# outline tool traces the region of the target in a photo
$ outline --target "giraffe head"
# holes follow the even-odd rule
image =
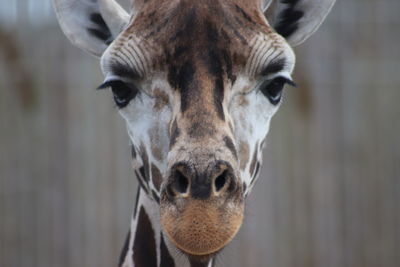
[[[160,217],[163,231],[176,246],[185,253],[194,257],[206,258],[218,252],[233,238],[242,224],[245,197],[253,185],[260,167],[262,146],[269,129],[270,121],[280,105],[284,84],[294,85],[291,75],[295,62],[295,57],[291,47],[301,43],[317,29],[331,8],[334,0],[283,0],[279,1],[243,0],[164,0],[134,1],[129,15],[114,0],[54,0],[59,21],[67,37],[79,47],[101,58],[101,67],[106,80],[99,88],[111,88],[115,102],[126,122],[132,145],[133,165],[142,187],[154,200],[160,203]]]

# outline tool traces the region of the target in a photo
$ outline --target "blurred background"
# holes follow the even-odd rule
[[[347,0],[337,2],[328,18],[316,34],[298,48],[295,78],[300,88],[287,88],[284,103],[272,123],[261,176],[247,203],[246,221],[239,235],[217,260],[219,266],[318,267],[400,267],[400,51],[400,0]],[[62,33],[56,21],[50,0],[0,0],[0,267],[30,267],[115,266],[129,226],[137,184],[130,166],[130,147],[123,120],[118,114],[109,92],[94,90],[102,81],[98,60],[72,46]]]

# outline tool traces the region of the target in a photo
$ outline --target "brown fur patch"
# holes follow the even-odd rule
[[[140,147],[140,153],[143,163],[143,165],[139,170],[142,175],[145,182],[147,183],[149,180],[149,162],[147,152],[145,147],[144,144],[141,144]]]
[[[160,144],[158,143],[152,142],[151,146],[152,152],[152,156],[153,154],[154,158],[160,161],[164,159],[163,158],[161,150],[158,145]]]
[[[143,176],[144,172],[144,168],[142,166],[137,172],[135,169],[135,174],[139,183],[139,187],[143,189],[147,194],[148,192],[147,184],[144,180]],[[141,170],[143,171],[140,171]]]
[[[170,144],[170,148],[172,148],[175,144],[180,134],[180,129],[178,128],[177,119],[174,119],[174,120],[171,127]]]
[[[238,105],[243,107],[247,107],[249,104],[249,102],[246,97],[247,96],[241,95],[239,96],[238,97]]]
[[[225,136],[223,140],[224,140],[226,146],[232,153],[236,160],[237,159],[238,159],[237,151],[234,142],[233,144],[233,140],[229,137],[227,136]]]
[[[150,220],[144,208],[142,206],[139,213],[138,224],[135,235],[135,239],[133,247],[133,261],[135,266],[157,267],[157,258],[156,247],[155,234]]]
[[[164,237],[161,233],[160,240],[161,238],[160,251],[161,252],[160,259],[160,267],[175,267],[175,263],[174,260],[170,254],[164,240]]]
[[[158,196],[157,192],[156,192],[153,190],[151,190],[151,193],[154,200],[159,204],[160,202],[159,196]]]
[[[188,135],[192,138],[199,138],[213,136],[217,132],[213,123],[206,121],[202,120],[204,121],[197,121],[191,124],[190,128],[188,130]]]
[[[158,111],[165,107],[169,102],[169,99],[168,94],[163,91],[159,89],[155,89],[154,92],[155,101],[154,105],[154,109]]]
[[[158,192],[160,191],[161,183],[162,185],[162,179],[163,181],[162,175],[160,171],[157,167],[157,166],[152,163],[151,166],[152,177],[152,181],[154,185]]]
[[[249,159],[249,146],[247,142],[242,141],[241,143],[240,141],[239,151],[240,157],[239,155],[240,165],[240,169],[244,170],[245,169]]]

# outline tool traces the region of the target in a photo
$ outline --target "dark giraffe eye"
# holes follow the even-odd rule
[[[114,80],[110,81],[107,81],[100,86],[99,89],[110,87],[113,94],[113,97],[116,104],[119,108],[123,108],[127,106],[132,99],[137,95],[138,91],[138,90],[134,85],[125,83],[119,80]]]
[[[260,87],[261,92],[268,98],[271,103],[271,104],[276,105],[280,102],[282,96],[282,92],[283,88],[286,83],[292,85],[292,86],[296,86],[294,82],[284,77],[277,77],[272,80],[268,80],[262,83]]]

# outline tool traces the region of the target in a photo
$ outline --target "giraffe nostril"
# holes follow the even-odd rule
[[[176,191],[181,194],[183,194],[187,193],[189,184],[189,182],[188,178],[184,175],[178,170],[176,172],[175,187]]]
[[[166,194],[173,198],[180,197],[188,197],[189,192],[189,188],[191,184],[192,183],[191,178],[193,174],[191,172],[190,167],[187,163],[183,162],[178,162],[171,167],[170,175],[168,179],[168,183],[166,187]]]
[[[216,192],[219,192],[224,186],[227,182],[228,171],[226,169],[223,173],[216,177],[215,182],[214,180],[215,188]]]

